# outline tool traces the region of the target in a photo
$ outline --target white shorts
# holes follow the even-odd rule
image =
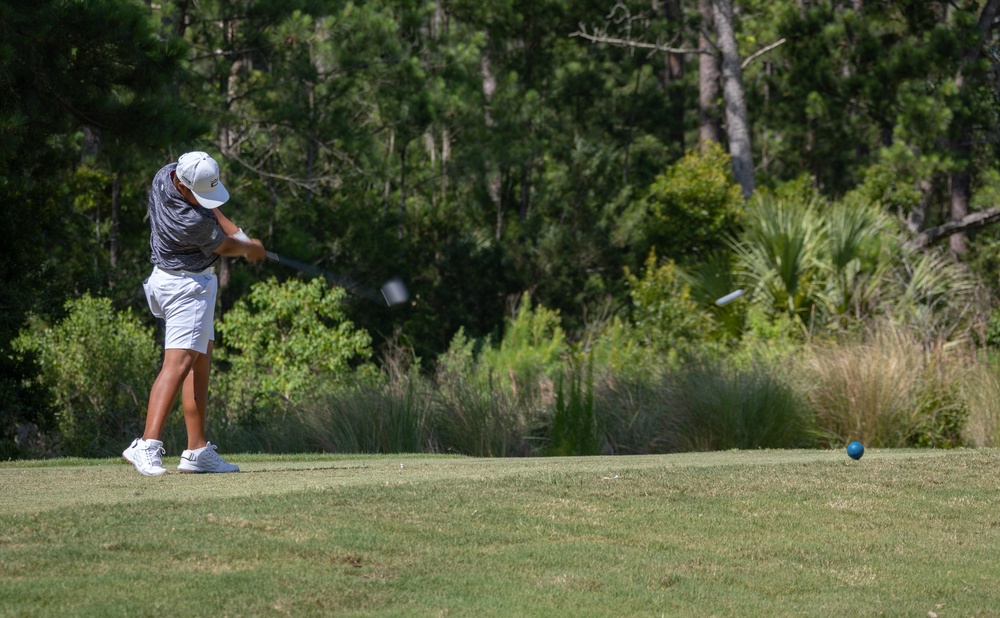
[[[166,271],[154,267],[153,272],[143,284],[148,304],[154,316],[165,320],[166,326],[164,347],[168,349],[187,349],[203,353],[207,352],[209,341],[214,341],[214,312],[218,287],[217,277],[210,269],[201,273]]]

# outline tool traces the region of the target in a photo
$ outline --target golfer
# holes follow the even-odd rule
[[[151,389],[143,435],[124,450],[123,455],[142,475],[157,476],[166,473],[161,456],[165,453],[161,437],[165,422],[181,389],[188,448],[181,454],[178,471],[188,473],[213,473],[238,472],[240,468],[219,458],[215,446],[206,440],[206,404],[214,339],[213,319],[217,293],[217,279],[213,269],[220,256],[244,256],[253,262],[265,258],[265,250],[260,240],[250,238],[221,213],[219,207],[229,199],[229,193],[221,182],[218,162],[204,152],[188,152],[158,171],[153,180],[148,203],[152,273],[143,285],[150,309],[156,317],[165,320],[165,349],[162,367]]]

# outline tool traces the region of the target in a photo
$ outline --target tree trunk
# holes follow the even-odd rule
[[[406,192],[406,168],[407,140],[404,140],[400,149],[400,222],[405,221],[406,209],[406,201],[407,197]]]
[[[736,43],[733,22],[733,7],[732,0],[714,0],[714,21],[721,57],[723,90],[726,112],[726,128],[735,179],[740,184],[744,198],[748,198],[755,192],[755,175],[751,143],[751,138],[742,75],[741,60]]]
[[[951,173],[949,180],[950,206],[951,221],[962,221],[968,214],[968,210],[971,197],[971,181],[968,167]],[[964,230],[953,233],[949,239],[950,253],[955,257],[959,257],[967,252],[966,234]],[[959,156],[967,157],[970,153],[965,152]]]
[[[216,318],[219,318],[224,308],[229,307],[234,299],[228,299],[228,287],[231,281],[231,276],[232,272],[231,265],[231,258],[223,256],[218,260],[218,290],[219,288],[218,301],[216,307]]]
[[[435,40],[439,39],[442,32],[446,27],[444,7],[442,5],[442,0],[434,0],[434,11],[431,20],[431,38]]]
[[[963,167],[952,172],[949,178],[950,212],[952,221],[962,221],[968,214],[968,210],[972,195],[971,171],[973,166],[972,153],[973,129],[968,115],[959,113],[952,129],[952,150],[956,159]],[[1000,4],[1000,0],[989,0],[983,8],[978,22],[979,36],[971,46],[964,50],[955,83],[960,99],[966,91],[966,70],[979,60],[982,50],[982,44],[994,24]],[[963,255],[967,250],[966,235],[964,230],[951,235],[949,241],[952,255],[957,257]]]
[[[497,163],[487,159],[486,166],[486,178],[488,194],[496,210],[496,239],[500,239],[502,234],[503,216],[501,198],[501,184],[502,174]],[[484,54],[481,61],[482,90],[486,104],[485,123],[488,128],[492,128],[495,123],[489,110],[497,85],[497,80],[492,71],[488,56]]]
[[[391,183],[392,179],[391,174],[387,173],[383,192],[383,211],[387,216],[390,211],[390,207],[389,200],[391,192]],[[387,152],[387,160],[390,167],[391,167],[391,161],[394,155],[395,149],[395,130],[390,128],[389,135],[389,140]]]
[[[112,268],[117,267],[120,250],[120,238],[119,234],[120,220],[120,205],[122,182],[122,173],[119,169],[112,184],[111,205],[111,222],[109,238],[109,260]]]
[[[519,213],[519,220],[522,222],[527,221],[530,211],[531,165],[528,163],[521,164],[521,195]]]
[[[662,81],[667,94],[670,115],[673,120],[669,134],[669,140],[673,143],[678,144],[681,152],[685,152],[684,109],[684,56],[678,53],[668,52],[666,56],[666,65],[664,69]],[[679,0],[668,0],[663,3],[664,16],[672,23],[680,23],[682,19],[682,11]]]
[[[721,130],[717,105],[720,77],[719,58],[708,36],[708,29],[713,27],[714,19],[712,7],[712,0],[699,0],[699,9],[704,23],[699,34],[699,113],[699,137],[702,150],[711,142],[721,143]]]
[[[220,95],[222,95],[222,106],[223,118],[228,118],[232,112],[238,89],[241,73],[245,65],[241,57],[227,55],[223,58],[234,58],[227,71],[220,69],[218,74]],[[229,287],[231,280],[231,259],[224,256],[218,260],[216,311],[216,319],[220,318],[225,309],[231,305],[229,297]],[[241,19],[227,15],[222,18],[223,48],[226,53],[234,50]],[[227,119],[218,124],[218,145],[220,157],[224,160],[233,154],[235,140]]]
[[[450,156],[450,146],[451,138],[449,129],[446,127],[442,129],[441,160],[440,171],[441,175],[440,198],[443,204],[447,201],[448,191],[448,163]]]
[[[635,84],[630,102],[626,125],[627,130],[623,161],[623,169],[622,182],[627,184],[629,177],[629,169],[631,157],[631,148],[634,136],[634,129],[635,113],[641,80],[641,71],[634,71],[635,77]]]
[[[444,125],[441,129],[440,170],[441,183],[440,188],[440,203],[446,203],[448,187],[447,164],[450,157],[450,133],[448,127]],[[434,0],[434,13],[431,19],[432,38],[436,41],[440,40],[441,35],[449,33],[449,17],[444,5],[444,0]],[[430,138],[433,142],[433,127],[429,128]],[[434,151],[432,146],[432,169]]]
[[[920,198],[919,202],[913,210],[906,214],[906,225],[909,231],[914,234],[918,234],[924,231],[930,218],[931,209],[934,197],[934,185],[929,179],[923,179],[917,182],[917,187],[920,192]]]
[[[83,128],[83,139],[81,151],[81,163],[85,164],[93,161],[97,156],[101,149],[102,137],[102,133],[100,128],[85,125]]]
[[[226,54],[225,58],[236,58],[230,63],[228,72],[220,69],[218,74],[219,90],[222,97],[222,110],[223,118],[227,118],[232,111],[233,101],[235,100],[241,71],[244,66],[242,60],[235,56],[230,56]],[[233,50],[239,24],[239,20],[228,17],[222,19],[223,47],[226,52]],[[225,158],[231,154],[234,140],[227,120],[219,123],[218,132],[218,143],[220,155]]]
[[[306,166],[306,179],[310,186],[312,186],[315,173],[317,154],[316,117],[315,88],[315,84],[309,83],[306,87],[308,104],[309,108],[307,121]],[[312,202],[313,191],[308,191],[306,195],[308,203]]]

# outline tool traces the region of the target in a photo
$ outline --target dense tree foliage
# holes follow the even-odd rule
[[[233,197],[226,214],[269,248],[373,284],[398,273],[408,281],[414,302],[396,311],[349,301],[342,317],[371,335],[374,357],[401,346],[429,368],[460,331],[471,340],[503,341],[504,318],[515,316],[521,294],[555,313],[569,341],[581,341],[612,316],[630,320],[635,286],[669,271],[670,288],[715,312],[705,336],[739,337],[743,315],[710,308],[711,295],[728,286],[750,281],[774,301],[769,315],[793,316],[803,328],[850,328],[849,321],[890,311],[922,268],[961,277],[960,289],[971,289],[968,268],[947,269],[934,257],[905,253],[905,264],[891,263],[900,221],[916,232],[994,205],[1000,190],[997,140],[1000,48],[996,0],[866,2],[862,0],[664,0],[653,4],[587,0],[392,0],[345,2],[327,0],[0,1],[0,196],[4,201],[0,337],[2,456],[17,454],[17,427],[53,427],[56,418],[31,380],[37,373],[30,354],[14,357],[11,343],[32,315],[36,329],[63,319],[67,301],[91,292],[145,317],[138,284],[148,271],[147,185],[154,171],[188,149],[216,154]],[[990,229],[951,241],[952,256],[995,287],[997,234]],[[255,281],[290,273],[225,259],[221,272],[221,314],[245,302]],[[787,225],[780,248],[761,236],[775,220]],[[643,297],[644,319],[665,300]],[[647,264],[651,251],[667,264]],[[886,276],[905,287],[883,286]]]
[[[113,0],[78,2],[45,0],[38,2],[0,2],[0,199],[4,204],[1,230],[5,249],[0,255],[0,395],[0,456],[16,453],[15,436],[52,424],[43,395],[21,381],[33,379],[35,370],[12,356],[11,342],[31,312],[43,318],[62,314],[67,300],[89,292],[121,298],[123,304],[139,300],[138,284],[147,269],[143,238],[145,201],[143,185],[132,176],[148,174],[166,144],[188,139],[208,128],[170,95],[187,48],[182,39],[158,37],[147,7]]]

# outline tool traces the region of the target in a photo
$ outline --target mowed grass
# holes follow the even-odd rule
[[[245,470],[238,475],[141,477],[125,463],[84,461],[0,464],[0,616],[850,616],[995,616],[1000,610],[1000,518],[997,450],[873,450],[856,463],[839,451],[753,451],[653,456],[527,459],[479,459],[426,456],[229,457]]]

